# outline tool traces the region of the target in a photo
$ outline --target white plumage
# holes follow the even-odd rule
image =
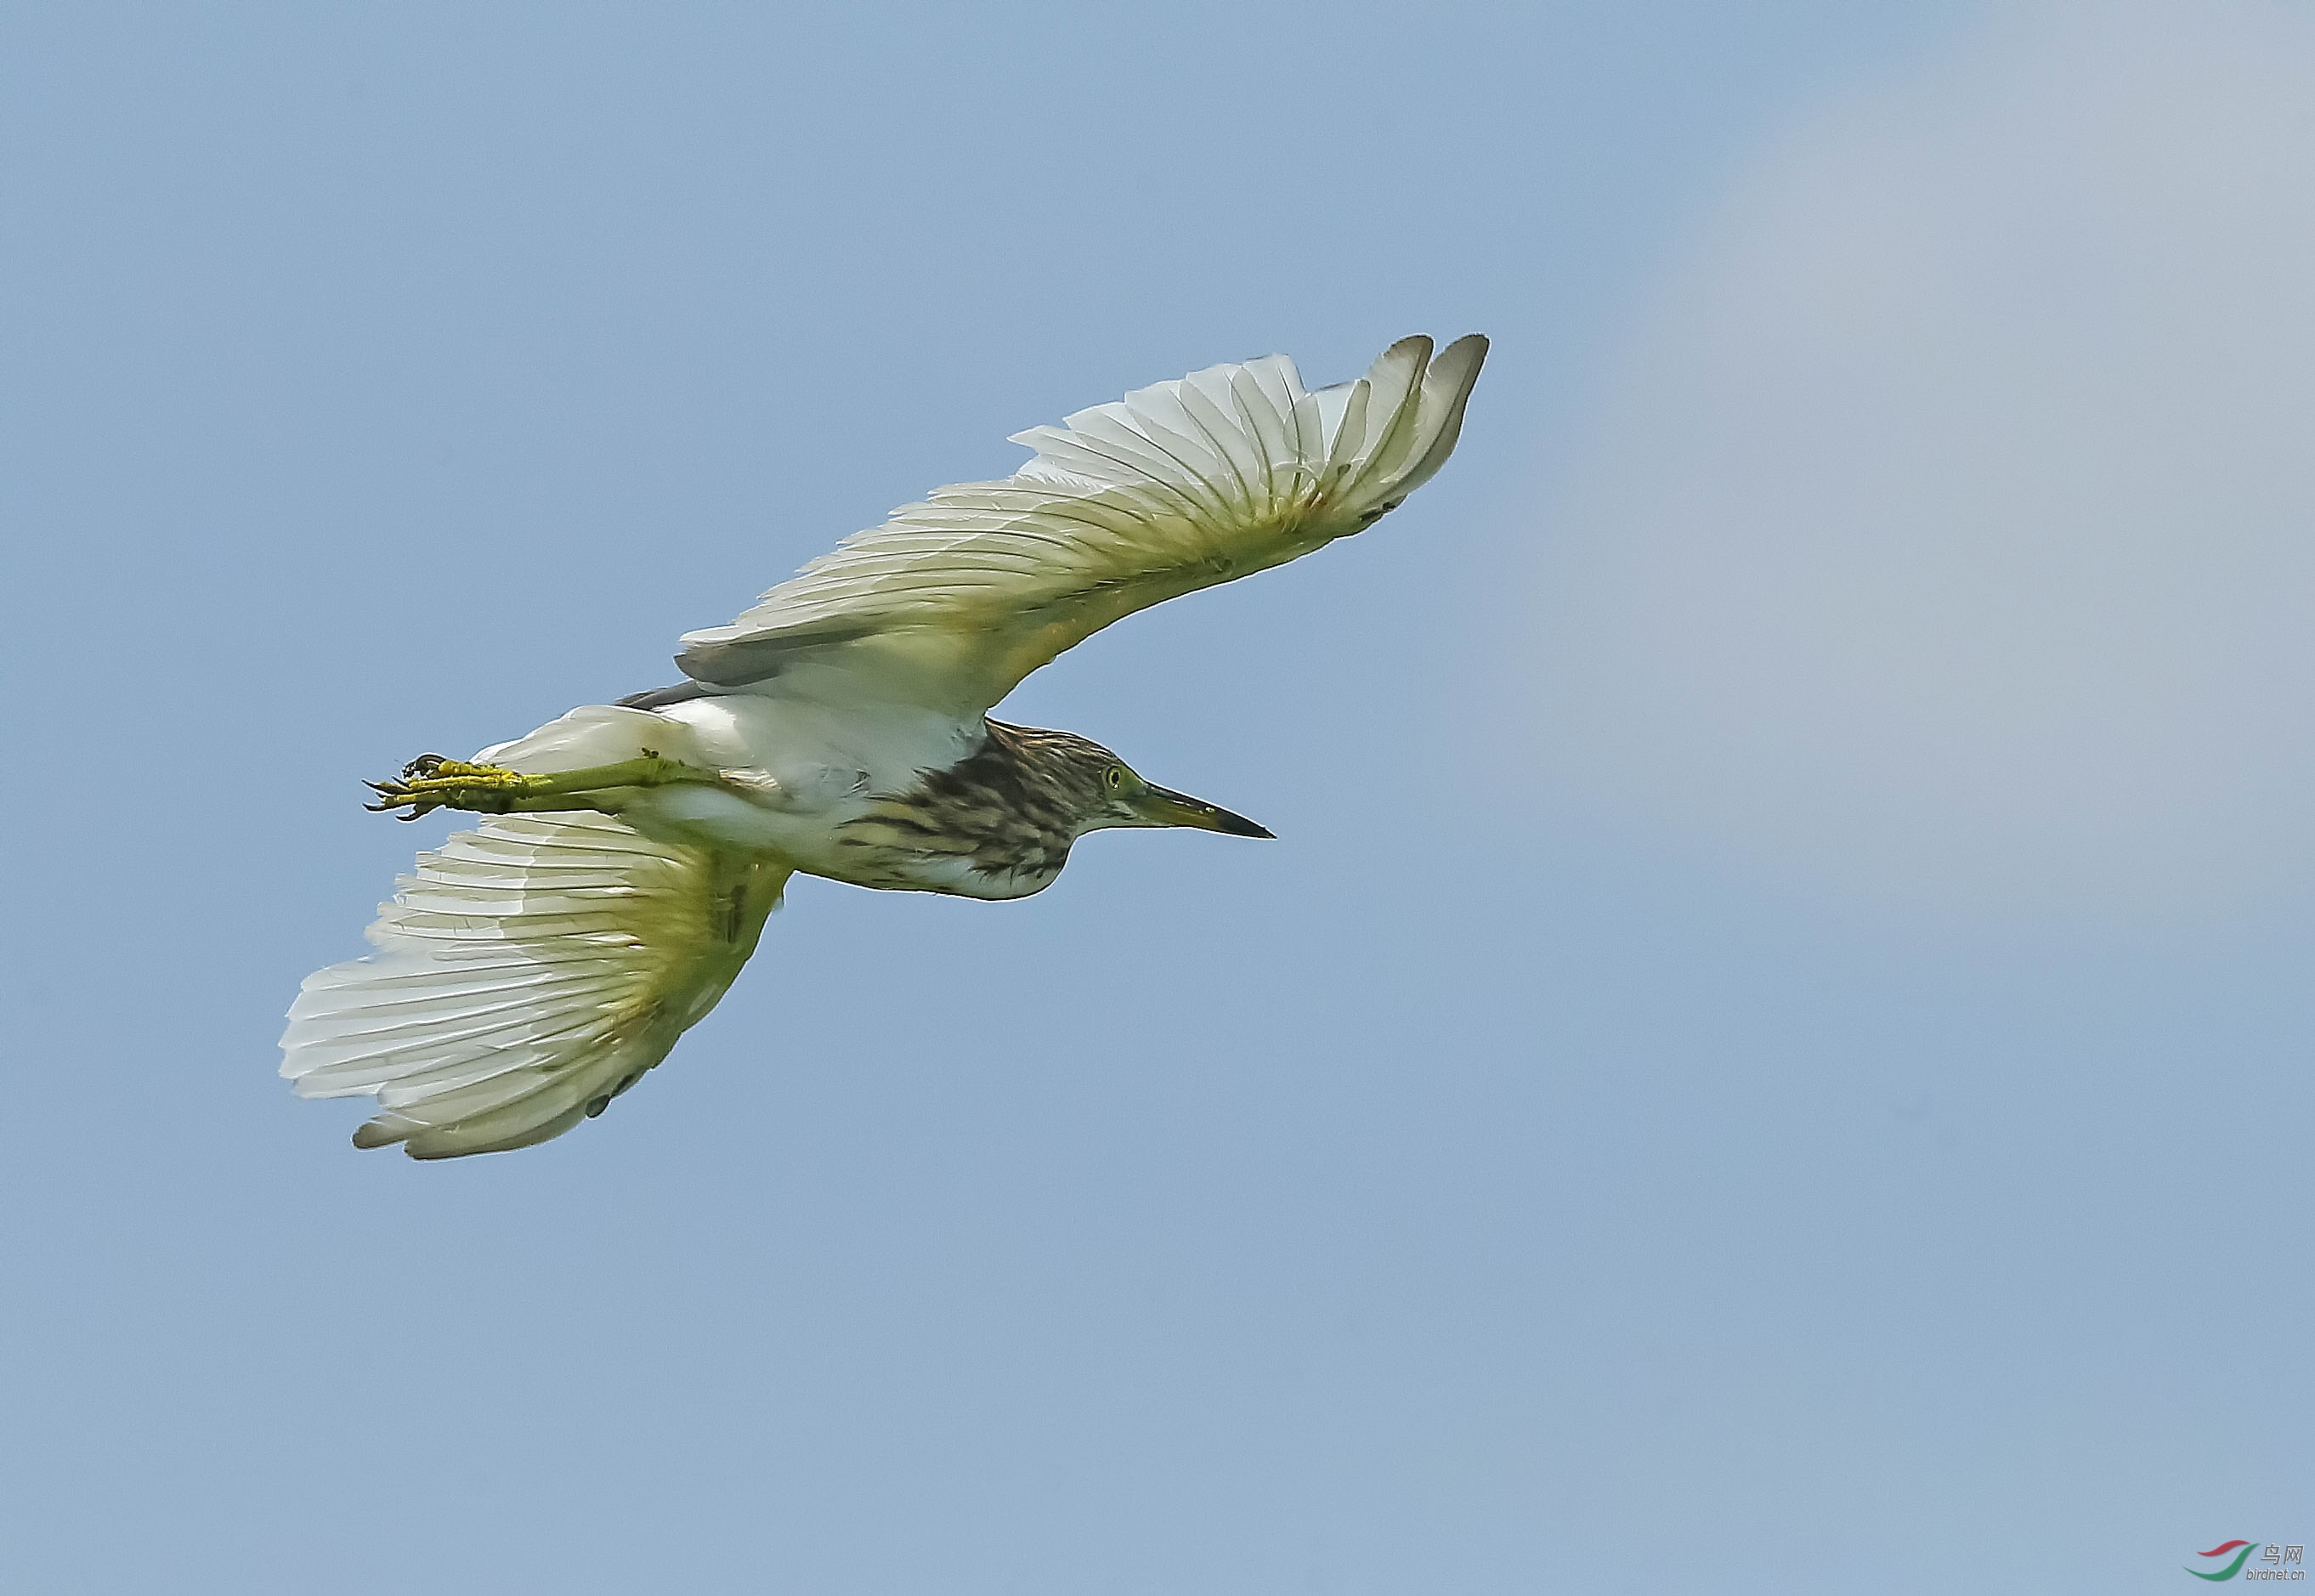
[[[1427,338],[1395,343],[1358,383],[1309,392],[1284,356],[1211,368],[1016,436],[1035,457],[1007,480],[949,486],[838,545],[727,625],[687,634],[678,661],[697,687],[643,696],[646,707],[586,706],[476,759],[528,775],[580,771],[654,755],[716,773],[713,784],[606,789],[590,810],[494,817],[424,856],[368,933],[378,953],[309,977],[290,1015],[282,1069],[303,1096],[375,1095],[382,1110],[355,1138],[430,1158],[519,1147],[558,1135],[635,1083],[728,989],[792,873],[987,897],[1017,896],[1049,881],[993,875],[953,855],[864,864],[858,826],[936,773],[964,768],[991,737],[986,715],[1025,675],[1113,621],[1165,599],[1284,563],[1372,523],[1436,472],[1453,448],[1486,344],[1473,336],[1432,359]],[[1110,818],[1087,824],[1209,823]]]
[[[356,1135],[360,1147],[404,1140],[413,1157],[434,1157],[513,1148],[552,1138],[601,1107],[665,1056],[681,1033],[710,1009],[739,971],[790,873],[775,863],[656,843],[608,815],[580,813],[494,817],[421,857],[368,933],[378,953],[309,977],[289,1015],[283,1068],[303,1096],[375,1095],[385,1112]]]
[[[808,565],[728,625],[687,634],[678,663],[696,680],[746,685],[812,655],[855,643],[891,661],[922,703],[970,714],[991,709],[1028,673],[1116,619],[1164,599],[1285,563],[1370,523],[1430,478],[1453,449],[1486,341],[1467,337],[1432,361],[1428,338],[1395,343],[1359,382],[1309,393],[1286,356],[1209,368],[1014,436],[1036,457],[1007,480],[946,486]]]

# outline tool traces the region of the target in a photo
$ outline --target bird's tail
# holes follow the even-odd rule
[[[551,1139],[596,1113],[665,1057],[680,1033],[712,1009],[749,955],[790,873],[774,864],[655,842],[607,814],[580,812],[495,817],[422,856],[367,933],[378,953],[309,976],[289,1014],[281,1070],[302,1096],[376,1095],[383,1111],[355,1132],[357,1147],[403,1144],[412,1157],[437,1158],[518,1148]]]

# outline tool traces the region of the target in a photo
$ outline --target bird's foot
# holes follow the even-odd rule
[[[379,801],[364,806],[375,812],[404,811],[398,817],[410,821],[439,807],[497,813],[510,812],[534,778],[503,767],[453,759],[429,752],[406,764],[398,778],[365,784],[379,795]]]
[[[496,766],[451,759],[434,754],[422,755],[405,767],[399,777],[368,784],[380,801],[365,805],[374,812],[397,812],[406,821],[442,808],[495,814],[590,809],[616,813],[616,792],[686,782],[714,783],[720,773],[665,758],[647,749],[635,759],[572,771],[526,774]]]

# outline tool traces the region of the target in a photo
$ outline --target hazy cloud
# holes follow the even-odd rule
[[[1553,508],[1539,673],[1544,758],[1585,793],[1864,888],[1980,902],[2155,908],[2243,891],[2315,862],[2315,24],[2276,5],[2097,5],[2017,13],[1957,55],[1795,129],[1736,185],[1664,289],[1623,366],[1568,498]]]

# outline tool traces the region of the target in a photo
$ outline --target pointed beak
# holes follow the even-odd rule
[[[1143,791],[1134,803],[1145,824],[1156,827],[1188,827],[1246,838],[1273,838],[1274,834],[1255,822],[1206,802],[1152,785]]]

